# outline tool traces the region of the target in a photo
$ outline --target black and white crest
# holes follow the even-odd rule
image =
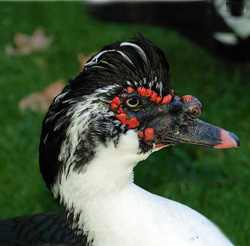
[[[40,168],[43,176],[49,189],[54,185],[56,176],[67,167],[71,166],[80,167],[91,161],[94,155],[96,144],[99,140],[104,144],[108,137],[116,142],[120,133],[127,130],[116,117],[108,110],[107,106],[115,95],[120,92],[125,88],[129,86],[135,89],[141,87],[152,89],[161,96],[171,93],[169,69],[169,65],[162,50],[154,45],[142,35],[138,35],[128,42],[116,42],[110,45],[105,46],[102,50],[87,61],[84,68],[76,78],[70,80],[68,84],[63,90],[54,100],[47,113],[43,123],[40,146]]]
[[[92,93],[97,88],[102,88],[107,86],[116,84],[122,86],[123,88],[127,86],[138,87],[142,86],[154,90],[162,96],[162,95],[170,93],[170,84],[169,65],[162,50],[155,46],[151,42],[141,35],[138,35],[128,42],[116,42],[110,45],[105,46],[100,52],[92,57],[85,65],[83,70],[74,80],[70,81],[72,87],[75,86],[84,86],[87,93]]]
[[[202,105],[196,97],[189,95],[185,95],[180,98],[170,87],[169,66],[162,51],[141,35],[128,42],[119,42],[106,46],[86,63],[83,71],[64,88],[62,92],[54,100],[43,122],[40,146],[40,169],[46,183],[55,198],[59,201],[67,215],[67,221],[76,234],[87,240],[87,245],[119,246],[130,245],[166,245],[183,245],[196,235],[200,235],[201,224],[204,231],[204,239],[202,244],[197,241],[199,245],[205,245],[212,237],[215,230],[208,222],[204,222],[204,217],[198,215],[180,204],[154,196],[135,185],[133,181],[133,169],[140,161],[144,160],[152,153],[165,147],[180,144],[192,144],[216,148],[239,147],[239,140],[236,135],[198,119],[202,112]],[[232,245],[222,243],[220,232],[211,245]],[[197,233],[190,230],[196,223]],[[212,233],[207,235],[208,230]]]

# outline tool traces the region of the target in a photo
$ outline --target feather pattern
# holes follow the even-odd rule
[[[138,35],[129,42],[116,42],[103,48],[100,52],[89,59],[84,68],[76,78],[72,80],[54,100],[43,122],[39,152],[40,156],[40,169],[47,186],[55,198],[64,209],[64,215],[55,212],[5,220],[0,223],[0,244],[5,245],[32,245],[43,246],[47,245],[106,246],[156,246],[176,245],[199,246],[232,245],[213,223],[195,211],[179,203],[152,194],[135,185],[133,181],[133,168],[141,161],[147,158],[151,153],[169,145],[174,145],[183,140],[178,129],[182,128],[183,132],[187,131],[201,112],[201,104],[191,96],[186,96],[181,99],[171,90],[170,82],[169,65],[162,50],[154,45],[142,35]],[[193,118],[187,117],[188,112]]]
[[[60,212],[52,212],[48,213],[45,213],[14,218],[1,221],[0,226],[0,245],[7,246],[13,245],[20,246],[53,246],[57,245],[66,246],[87,246],[86,238],[77,236],[70,230],[68,225],[66,221],[65,215]]]

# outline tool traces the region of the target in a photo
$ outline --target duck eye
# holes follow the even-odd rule
[[[135,97],[131,98],[127,100],[126,101],[127,106],[128,106],[133,109],[134,108],[136,108],[140,103],[139,99],[137,98],[133,98]]]

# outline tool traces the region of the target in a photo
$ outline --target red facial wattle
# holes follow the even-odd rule
[[[154,139],[154,129],[152,128],[147,128],[143,131],[139,132],[138,136],[140,137],[138,138],[145,140],[146,142]]]
[[[118,96],[114,97],[110,105],[112,109],[116,111],[116,112],[115,116],[125,125],[130,129],[132,129],[136,128],[140,125],[139,120],[135,117],[129,117],[127,113],[126,114],[127,108],[123,108],[122,101],[126,99],[129,93],[130,94],[131,94],[135,92],[134,88],[130,87],[126,87],[128,88],[124,88],[122,93]],[[166,104],[170,102],[173,96],[169,94],[164,97],[158,96],[158,94],[154,91],[150,89],[147,89],[143,87],[139,87],[136,91],[141,96],[147,98],[152,102],[153,102],[157,104]],[[163,111],[160,107],[159,110],[161,112]],[[173,90],[172,93],[174,93]]]
[[[139,125],[139,120],[138,122],[137,118],[133,117],[134,118],[127,118],[129,117],[125,114],[127,113],[121,113],[115,116],[125,125],[127,125],[128,128],[131,129],[137,128]]]
[[[113,110],[116,110],[116,118],[118,119],[125,125],[130,129],[133,129],[138,127],[139,126],[139,122],[137,118],[133,117],[130,118],[127,114],[126,111],[126,109],[123,109],[122,101],[124,99],[126,99],[127,95],[124,93],[123,93],[118,96],[114,97],[110,105]],[[134,92],[134,89],[131,87],[128,87],[122,91],[125,92],[126,92],[130,94]]]
[[[174,145],[182,143],[198,145],[216,148],[224,148],[239,147],[239,138],[234,134],[212,125],[197,119],[202,114],[202,105],[197,98],[190,95],[186,95],[181,98],[174,94],[173,90],[168,94],[162,97],[155,92],[154,90],[142,87],[135,89],[131,87],[128,87],[123,89],[120,95],[114,97],[109,107],[115,112],[115,117],[120,120],[122,124],[126,125],[128,129],[138,129],[138,139],[143,142],[154,146],[158,148],[168,145]],[[126,102],[135,97],[151,105],[151,109],[145,108],[141,105],[142,108],[130,108]]]

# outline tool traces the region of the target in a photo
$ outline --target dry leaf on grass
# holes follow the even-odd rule
[[[49,105],[49,103],[47,99],[43,94],[44,93],[37,92],[33,92],[26,97],[22,99],[19,103],[19,108],[23,111],[27,109],[29,109],[35,112],[39,111],[44,112],[48,109]]]
[[[19,103],[19,107],[22,111],[26,109],[30,109],[35,112],[39,111],[44,112],[46,112],[54,97],[59,94],[62,90],[64,88],[65,84],[64,80],[61,79],[57,81],[52,83],[48,86],[45,88],[43,92],[34,92],[30,93],[27,97],[23,98]],[[81,72],[83,68],[86,62],[86,61],[90,59],[92,55],[85,56],[83,53],[79,53],[77,56],[80,66],[80,70]]]
[[[65,82],[61,79],[57,81],[52,83],[48,86],[45,88],[43,92],[35,92],[31,93],[26,97],[22,99],[19,103],[19,107],[23,112],[25,109],[29,109],[35,112],[39,111],[44,112],[46,112],[54,97],[60,93],[64,87],[65,86]]]
[[[82,71],[86,62],[94,55],[92,54],[91,54],[87,56],[86,56],[82,53],[78,53],[77,56],[78,61],[80,65],[80,71]]]
[[[65,83],[63,79],[61,79],[57,81],[52,83],[45,88],[43,92],[44,95],[50,103],[53,101],[54,97],[60,93],[61,93],[62,89],[65,87]]]
[[[30,37],[29,35],[23,33],[19,33],[15,34],[14,39],[14,43],[16,47],[14,47],[10,45],[6,45],[5,50],[7,54],[12,55],[29,55],[34,52],[41,51],[42,51],[48,47],[53,41],[53,37],[51,36],[46,36],[42,28],[37,28]]]

